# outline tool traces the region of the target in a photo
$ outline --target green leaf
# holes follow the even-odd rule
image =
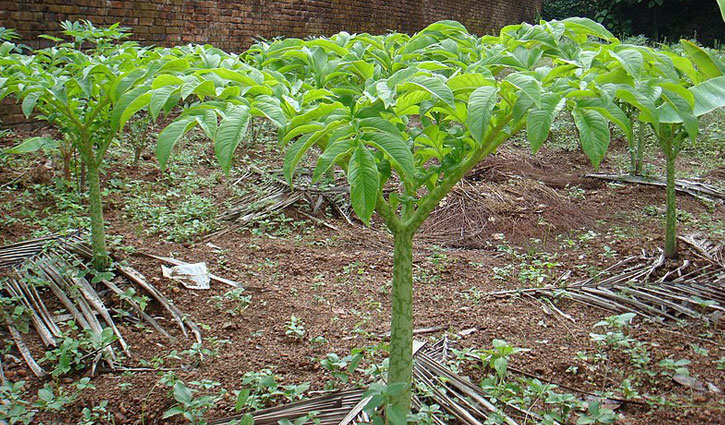
[[[192,394],[190,389],[185,385],[181,382],[177,382],[174,384],[173,391],[174,399],[183,405],[189,405],[192,400]]]
[[[233,154],[237,147],[243,139],[246,132],[249,120],[249,107],[242,105],[231,105],[227,107],[225,116],[222,120],[216,133],[214,142],[215,154],[224,172],[228,174],[230,172]]]
[[[119,129],[122,129],[130,118],[139,111],[148,105],[153,93],[147,92],[142,94],[133,100],[123,111],[119,119]]]
[[[713,78],[722,76],[724,72],[722,64],[713,56],[703,49],[688,40],[681,40],[681,43],[685,51],[689,57],[695,64],[699,70],[709,78]]]
[[[241,411],[244,407],[250,394],[250,390],[248,389],[244,389],[239,392],[235,404],[235,411]]]
[[[160,167],[162,171],[165,170],[167,161],[174,146],[183,136],[188,131],[197,123],[196,119],[194,117],[184,116],[186,117],[181,117],[174,121],[159,133],[156,152]]]
[[[377,168],[373,154],[363,144],[358,144],[357,148],[354,150],[348,165],[348,181],[351,187],[350,192],[351,200],[353,208],[360,219],[367,224],[370,220],[375,208],[377,201],[379,186],[379,177]]]
[[[607,150],[610,140],[610,134],[607,120],[598,112],[593,110],[576,108],[571,111],[578,130],[583,151],[588,156],[595,168],[597,169]]]
[[[2,154],[18,154],[34,152],[40,150],[53,149],[57,149],[59,145],[57,141],[49,137],[33,137],[27,139],[20,144],[8,149],[4,150]]]
[[[238,70],[234,70],[234,71],[223,68],[217,68],[209,70],[224,79],[240,83],[247,86],[254,86],[258,84],[250,77]],[[204,72],[210,71],[208,70],[204,70]]]
[[[617,41],[617,38],[602,25],[587,18],[571,17],[560,21],[569,29],[574,30],[579,33],[595,36],[611,42]]]
[[[699,125],[697,119],[693,113],[692,106],[689,102],[677,93],[666,91],[662,96],[667,102],[674,109],[681,120],[689,137],[694,141],[697,137]]]
[[[560,94],[551,93],[543,96],[541,106],[530,111],[527,117],[527,137],[532,149],[533,153],[536,153],[547,139],[552,123],[564,104],[564,100]]]
[[[404,425],[408,424],[405,411],[399,406],[388,404],[385,410],[386,423],[389,425]]]
[[[157,89],[153,91],[150,98],[149,109],[152,119],[156,120],[161,110],[168,101],[172,94],[177,90],[177,86],[168,85]]]
[[[689,89],[694,95],[695,102],[693,110],[696,116],[700,116],[719,108],[725,107],[725,75],[707,80]]]
[[[182,407],[178,406],[176,406],[171,408],[164,412],[163,416],[162,414],[162,419],[164,419],[172,417],[178,415],[182,415],[186,412],[185,411]]]
[[[298,126],[309,123],[330,115],[334,112],[339,110],[343,110],[343,105],[337,101],[333,103],[322,103],[317,105],[313,108],[291,119],[288,125],[289,130],[293,129]]]
[[[532,76],[521,73],[515,73],[508,76],[504,79],[523,91],[522,92],[538,106],[540,105],[541,91],[541,83]]]
[[[424,90],[445,103],[452,108],[455,109],[455,104],[452,90],[447,86],[442,78],[419,76],[411,79],[403,84],[410,84]]]
[[[725,107],[725,75],[707,80],[699,84],[688,89],[692,93],[694,100],[693,114],[698,117],[720,108]],[[678,123],[683,121],[670,104],[662,104],[657,111],[657,116],[660,122],[667,123]]]
[[[143,107],[144,101],[138,102],[137,101],[136,106],[141,106],[130,114],[126,114],[126,111],[132,103],[133,103],[140,97],[144,95],[149,91],[150,87],[146,85],[142,85],[131,90],[121,96],[115,104],[113,109],[111,112],[111,125],[114,130],[118,130],[122,129],[129,118],[136,112]],[[145,98],[147,103],[151,96],[146,96]]]
[[[374,131],[365,134],[364,138],[367,142],[385,153],[392,161],[402,173],[401,178],[406,181],[414,181],[415,169],[413,155],[407,142],[398,134],[381,131]]]
[[[35,92],[28,93],[23,100],[22,103],[21,109],[26,118],[28,118],[31,116],[37,102],[42,93],[43,92],[37,91],[33,91]]]
[[[315,123],[311,123],[309,124],[301,125],[290,130],[286,132],[280,141],[283,146],[290,142],[293,138],[306,133],[314,132],[320,130],[324,128],[321,124]]]
[[[313,133],[304,136],[296,142],[287,150],[283,167],[283,173],[288,182],[291,184],[294,170],[304,154],[312,146],[336,129],[345,124],[343,121],[333,121],[323,128]]]
[[[152,89],[156,90],[162,87],[172,85],[182,85],[186,82],[184,80],[176,76],[167,74],[163,74],[158,76],[153,80],[152,85]]]
[[[639,76],[642,70],[644,61],[641,53],[634,49],[622,49],[617,52],[613,51],[610,51],[610,55],[617,60],[629,75],[635,78]]]
[[[124,75],[123,77],[117,79],[113,84],[111,92],[112,92],[112,99],[114,102],[121,98],[127,90],[137,83],[136,82],[143,78],[147,72],[142,68],[137,68]]]
[[[456,94],[469,91],[472,91],[482,86],[496,84],[489,80],[482,74],[459,74],[447,80],[446,85]]]
[[[506,375],[508,363],[507,359],[504,357],[499,357],[494,360],[493,365],[494,368],[499,378],[503,378]]]
[[[394,108],[397,115],[406,115],[413,114],[418,112],[418,105],[422,102],[429,99],[431,95],[426,91],[419,90],[415,91],[409,92],[397,97]]]
[[[482,143],[488,127],[497,99],[497,91],[495,87],[487,86],[481,86],[474,90],[469,98],[468,105],[468,115],[466,119],[466,125],[473,138],[478,144]]]
[[[195,115],[196,120],[209,139],[213,140],[215,139],[218,126],[217,118],[217,114],[212,110],[207,110],[201,115]]]
[[[262,115],[268,118],[276,127],[280,128],[286,125],[287,120],[280,106],[279,100],[270,96],[260,95],[255,98],[254,102],[252,102],[250,112],[254,115]]]
[[[313,173],[312,181],[315,183],[335,164],[351,153],[352,149],[356,146],[350,138],[332,143],[331,143],[319,158]]]

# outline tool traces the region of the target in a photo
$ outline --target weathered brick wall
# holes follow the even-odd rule
[[[146,44],[169,45],[191,42],[212,44],[228,51],[241,52],[257,37],[271,38],[276,36],[299,37],[310,35],[330,35],[343,30],[353,33],[365,32],[378,34],[393,30],[412,33],[433,22],[443,19],[459,20],[472,32],[480,35],[492,32],[507,24],[533,20],[541,6],[542,0],[331,0],[207,0],[149,0],[145,1],[81,0],[76,1],[46,0],[0,1],[0,26],[16,29],[25,44],[36,47],[45,41],[37,39],[40,34],[58,34],[60,21],[87,19],[100,27],[118,22],[132,29],[134,39]],[[21,122],[23,118],[17,107],[8,107],[7,102],[0,102],[0,118],[7,126]]]
[[[57,32],[59,20],[88,19],[98,25],[109,25],[116,22],[132,28],[135,39],[148,43],[171,45],[186,42],[210,43],[229,51],[239,51],[249,46],[254,37],[329,35],[340,31],[382,33],[391,30],[413,32],[432,22],[442,19],[460,20],[472,32],[479,34],[489,33],[504,25],[533,19],[541,5],[542,0],[403,0],[399,1],[379,0],[213,0],[206,1],[190,0],[158,0],[136,1],[93,0],[64,1],[60,0],[0,1],[0,26],[17,29],[27,44],[38,45],[37,35]]]

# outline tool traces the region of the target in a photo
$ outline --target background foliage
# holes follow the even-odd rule
[[[719,46],[725,36],[725,27],[719,11],[717,2],[713,0],[544,0],[541,14],[543,19],[561,19],[572,16],[584,16],[589,17],[603,24],[614,33],[618,35],[642,35],[657,41],[675,42],[681,38],[695,38],[704,44],[711,46]]]

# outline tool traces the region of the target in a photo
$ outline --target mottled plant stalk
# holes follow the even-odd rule
[[[413,370],[413,286],[412,263],[412,250],[413,232],[407,229],[401,229],[394,234],[393,282],[392,289],[392,316],[388,384],[394,384],[405,383],[405,389],[395,395],[391,401],[394,406],[404,412],[409,412],[411,403],[411,386]]]
[[[677,251],[676,225],[677,219],[675,184],[675,157],[671,140],[670,140],[665,152],[666,156],[666,208],[665,231],[665,237],[664,252],[665,258],[671,259],[676,257]]]
[[[87,174],[89,190],[89,205],[91,221],[91,242],[93,255],[92,264],[94,269],[99,270],[106,270],[110,264],[110,258],[108,254],[106,245],[102,201],[101,197],[99,165],[91,161],[87,162]]]

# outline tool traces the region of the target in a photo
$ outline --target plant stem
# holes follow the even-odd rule
[[[91,220],[91,237],[93,257],[92,262],[93,267],[97,270],[105,270],[110,264],[110,259],[106,247],[102,201],[101,197],[99,165],[90,161],[86,165],[89,190],[89,205]]]
[[[412,249],[413,232],[405,227],[394,233],[394,254],[392,300],[392,315],[388,380],[388,385],[404,383],[405,389],[392,398],[392,406],[405,415],[410,411],[411,399],[411,387],[413,368],[413,306]]]
[[[639,176],[642,175],[643,169],[644,142],[646,126],[644,123],[640,122],[638,124],[637,142],[636,153],[635,167],[634,169],[635,175]]]
[[[672,142],[670,140],[665,152],[666,160],[666,211],[665,234],[665,243],[664,252],[665,258],[671,259],[675,257],[677,252],[676,225],[677,218],[676,205],[675,182],[675,155],[671,146]]]

